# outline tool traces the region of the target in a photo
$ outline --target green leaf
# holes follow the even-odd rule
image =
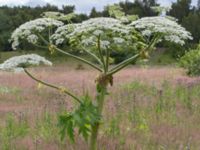
[[[60,131],[61,139],[61,140],[65,140],[64,139],[66,135],[67,134],[71,141],[74,142],[74,134],[73,123],[73,119],[71,114],[63,114],[65,115],[60,115],[59,118],[59,125],[61,129]]]
[[[74,142],[75,142],[74,135],[74,129],[72,120],[71,119],[68,123],[67,130],[68,135],[71,141]]]
[[[97,112],[97,107],[94,105],[93,105],[91,97],[87,94],[82,98],[83,103],[79,106],[79,107],[69,114],[69,113],[64,114],[59,116],[59,124],[61,128],[60,132],[62,141],[66,135],[69,137],[72,142],[74,142],[75,141],[74,136],[74,132],[75,128],[77,128],[80,135],[87,141],[89,136],[91,132],[91,129],[93,125],[100,121],[100,117],[98,113]]]

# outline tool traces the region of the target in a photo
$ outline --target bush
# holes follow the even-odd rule
[[[196,49],[193,49],[187,52],[184,56],[180,58],[180,63],[181,67],[185,67],[183,68],[187,69],[187,74],[190,75],[200,75],[200,43]]]
[[[185,53],[185,52],[188,48],[187,49],[188,45],[185,45],[184,47],[180,45],[172,43],[166,42],[167,43],[163,46],[166,46],[167,50],[167,52],[172,58],[176,59],[182,57]]]

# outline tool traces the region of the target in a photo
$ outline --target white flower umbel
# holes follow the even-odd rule
[[[12,48],[15,50],[19,45],[21,40],[26,40],[30,43],[35,44],[38,42],[39,37],[38,35],[42,33],[40,32],[46,31],[47,35],[48,34],[48,30],[46,29],[53,29],[53,28],[62,26],[63,24],[62,22],[51,18],[41,18],[37,19],[27,22],[23,24],[12,33],[10,41],[12,42]]]
[[[100,17],[99,18],[95,18],[84,21],[82,23],[76,24],[71,24],[60,27],[56,30],[55,34],[53,34],[51,38],[54,43],[54,44],[58,45],[62,44],[66,42],[70,44],[82,44],[82,46],[89,47],[95,47],[97,43],[97,39],[100,35],[100,44],[103,49],[111,47],[112,45],[121,44],[129,45],[133,45],[135,44],[134,39],[138,39],[134,36],[138,36],[135,31],[133,26],[129,26],[122,23],[120,20],[112,18]]]
[[[130,26],[134,26],[137,30],[141,31],[141,32],[147,39],[151,39],[152,37],[156,35],[159,36],[160,39],[175,43],[182,45],[184,45],[186,40],[190,39],[189,40],[193,39],[190,32],[187,31],[175,21],[174,20],[176,19],[171,19],[168,17],[164,17],[158,16],[156,17],[145,17],[138,20],[134,21],[130,24]]]
[[[16,71],[18,72],[23,70],[23,68],[26,68],[32,66],[46,65],[51,66],[52,64],[51,62],[45,59],[45,58],[35,54],[29,54],[27,55],[15,56],[5,61],[4,63],[0,64],[0,70],[9,71]]]

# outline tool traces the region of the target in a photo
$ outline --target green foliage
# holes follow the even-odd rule
[[[17,94],[21,92],[21,89],[17,88],[18,87],[14,87],[10,88],[12,87],[0,86],[0,95],[3,94],[13,94],[11,93],[16,94]]]
[[[49,141],[56,138],[57,136],[56,137],[55,133],[58,132],[56,125],[57,124],[53,121],[55,120],[53,116],[53,115],[46,111],[45,111],[43,115],[42,114],[42,119],[37,119],[36,124],[34,129],[35,129],[34,133],[34,137],[38,137],[47,141]]]
[[[7,118],[6,123],[4,127],[0,127],[0,149],[2,149],[9,150],[14,148],[14,144],[11,143],[18,138],[22,138],[27,135],[29,131],[29,127],[26,119],[22,118],[18,121],[13,115],[8,115]]]
[[[0,9],[0,46],[1,50],[7,50],[5,51],[11,50],[11,46],[8,40],[9,40],[11,32],[13,32],[14,29],[20,25],[30,20],[33,20],[40,17],[42,15],[43,17],[45,12],[58,12],[56,13],[49,13],[44,16],[54,18],[57,17],[63,21],[68,23],[68,22],[72,20],[75,22],[80,22],[86,18],[87,20],[87,15],[79,14],[75,16],[73,12],[74,12],[75,7],[69,5],[63,6],[63,9],[59,9],[58,7],[53,5],[48,4],[45,6],[31,7],[27,6],[19,7],[15,7],[1,6]],[[24,49],[32,49],[34,48],[30,45],[26,44],[27,45],[23,45],[19,48]]]
[[[62,141],[66,136],[67,135],[72,142],[75,142],[75,137],[74,139],[75,133],[75,128],[79,129],[78,130],[78,133],[83,136],[86,141],[87,141],[91,131],[91,127],[100,121],[100,117],[98,114],[96,106],[93,105],[91,99],[88,95],[87,95],[82,98],[83,102],[75,111],[69,113],[65,113],[59,116],[59,127],[61,128],[60,133]]]
[[[194,39],[193,41],[196,43],[198,43],[200,39],[200,33],[199,35],[200,31],[200,25],[199,27],[200,21],[200,13],[198,12],[191,12],[189,15],[183,18],[182,25],[189,31],[190,31]]]
[[[126,51],[122,51],[114,52],[116,51],[111,52],[111,58],[113,58],[113,63],[116,64],[117,64],[127,59],[131,56],[135,54],[135,51],[133,50],[128,50]],[[136,61],[131,62],[134,64],[135,62]]]
[[[172,16],[178,19],[178,22],[184,27],[191,33],[192,33],[193,38],[194,38],[193,42],[198,43],[200,39],[200,34],[199,36],[200,29],[199,25],[200,21],[200,12],[199,5],[191,7],[192,1],[190,0],[180,0],[178,1],[173,3],[171,9],[168,13],[168,15]]]
[[[155,87],[147,86],[147,85],[142,83],[138,81],[136,81],[131,83],[127,85],[126,84],[126,88],[128,88],[128,90],[131,90],[137,93],[138,92],[143,92],[144,94],[153,95],[154,95],[154,94],[156,90],[156,88]]]
[[[98,17],[102,17],[102,13],[97,11],[95,7],[94,6],[91,10],[89,17],[92,18]]]
[[[120,122],[119,124],[120,119],[117,117],[116,117],[112,119],[108,124],[107,129],[106,127],[105,132],[108,136],[112,137],[115,137],[120,136],[120,127],[119,126]]]
[[[155,16],[159,14],[150,7],[153,6],[155,5],[151,2],[145,1],[141,2],[143,1],[137,1],[133,2],[129,1],[124,1],[126,2],[120,2],[119,4],[121,8],[122,6],[122,9],[125,13],[127,15],[138,15],[140,17],[151,16]]]
[[[165,52],[166,56],[168,53],[172,58],[176,59],[182,57],[185,53],[185,52],[187,49],[188,45],[186,44],[184,47],[178,44],[166,42],[164,45],[165,48],[166,46],[166,54]]]
[[[174,17],[178,19],[179,22],[182,22],[183,18],[187,16],[188,16],[188,15],[190,12],[191,4],[191,0],[180,0],[178,1],[174,3],[173,3],[171,7],[172,7],[170,11],[169,10],[169,15]]]
[[[30,20],[31,20],[35,19],[39,17],[45,12],[56,12],[60,13],[56,15],[54,14],[49,15],[54,18],[55,17],[59,16],[63,21],[68,23],[70,19],[73,23],[76,23],[81,22],[89,18],[100,17],[102,16],[107,17],[109,16],[108,9],[109,6],[104,8],[106,9],[101,12],[97,12],[95,8],[92,9],[90,14],[89,16],[85,14],[76,14],[76,17],[73,13],[75,9],[75,7],[70,5],[62,6],[62,9],[60,9],[56,6],[48,4],[46,6],[40,7],[41,6],[35,7],[24,6],[22,7],[12,7],[4,6],[0,7],[0,46],[1,50],[11,50],[11,46],[8,40],[10,37],[11,32],[17,27],[22,24]],[[132,20],[137,19],[137,15],[141,16],[139,17],[146,16],[150,16],[154,14],[150,7],[145,5],[145,6],[137,2],[127,2],[129,1],[120,3],[120,8],[118,4],[118,6],[113,6],[112,11],[110,11],[112,15],[123,16],[124,16],[124,13],[128,19],[128,20]],[[22,49],[32,49],[34,48],[30,45],[27,45],[27,44],[20,47]],[[64,14],[64,17],[60,16],[60,14]],[[68,14],[67,16],[65,15]]]
[[[130,16],[130,14],[126,15],[122,8],[119,4],[113,4],[115,5],[111,5],[107,6],[108,12],[110,16],[118,19],[126,23],[137,20],[138,19],[138,15],[131,14]]]
[[[186,68],[184,69],[188,69],[187,70],[188,75],[200,75],[200,45],[197,45],[199,46],[195,49],[193,49],[187,52],[184,56],[180,58],[180,66]]]
[[[65,15],[65,14],[59,12],[47,11],[49,12],[45,12],[41,15],[45,18],[50,18],[58,20],[65,22],[70,23],[72,19],[74,19],[76,16],[76,14],[72,12],[73,13],[69,13]]]
[[[122,9],[119,5],[115,4],[114,5],[108,6],[108,11],[110,15],[111,16],[116,18],[119,19],[125,16],[125,14],[122,10]]]

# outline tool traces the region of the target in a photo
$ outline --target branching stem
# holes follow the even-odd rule
[[[84,63],[87,64],[97,70],[101,72],[102,72],[102,69],[97,66],[91,62],[88,61],[82,58],[69,53],[60,49],[56,47],[55,48],[56,50],[62,53],[71,57]]]
[[[99,64],[103,66],[103,64],[99,58],[93,53],[86,49],[82,46],[81,47],[82,49],[96,60]]]
[[[122,69],[129,65],[133,60],[135,60],[140,57],[140,54],[137,54],[128,59],[120,63],[109,71],[108,74],[108,75],[112,75],[117,72],[118,72]]]
[[[97,47],[101,61],[103,65],[104,70],[104,74],[106,71],[106,65],[103,55],[101,48],[101,39],[100,34],[97,39]]]
[[[59,52],[60,52],[71,57],[84,63],[87,64],[97,70],[101,72],[102,72],[102,69],[97,66],[91,62],[82,58],[69,53],[65,51],[60,49],[53,45],[56,51],[57,50]],[[43,38],[39,33],[38,35],[44,43],[48,45],[48,47],[50,43]]]
[[[55,85],[48,83],[39,79],[38,79],[35,77],[29,72],[24,68],[24,72],[31,78],[39,83],[41,83],[43,85],[56,89],[63,92],[64,93],[68,95],[78,102],[78,103],[82,104],[82,101],[76,96],[70,92],[66,89],[62,87],[59,87]]]

